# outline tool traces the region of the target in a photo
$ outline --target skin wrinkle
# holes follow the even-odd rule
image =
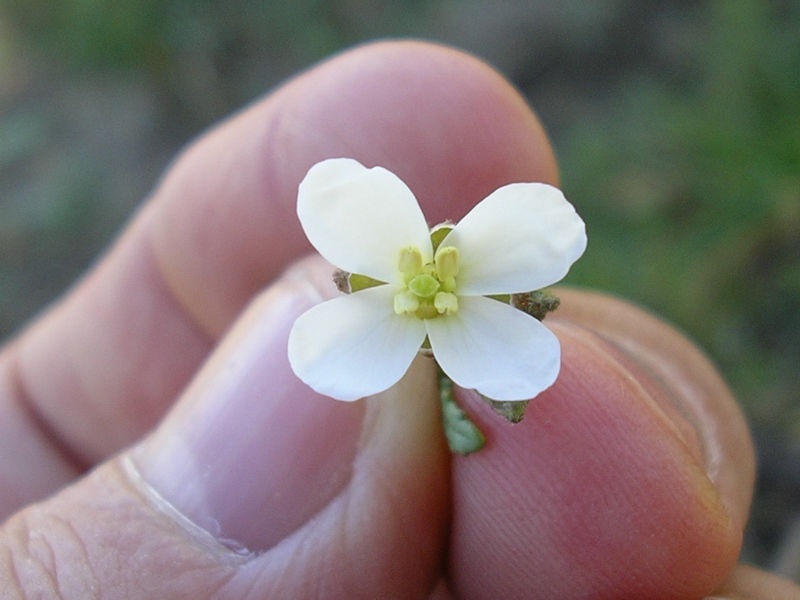
[[[49,556],[54,581],[59,588],[59,593],[67,597],[62,590],[63,585],[70,585],[73,581],[70,571],[78,556],[78,562],[86,565],[82,572],[85,583],[84,587],[93,590],[95,598],[101,598],[100,587],[101,578],[93,567],[88,546],[80,533],[80,529],[76,528],[69,520],[56,515],[51,515],[48,521],[48,534],[44,535],[39,531],[35,531],[43,549]],[[56,551],[52,544],[53,536],[58,544],[62,544],[65,538],[72,542],[69,546],[70,551],[65,558],[71,564],[69,569],[60,569],[61,562],[58,554],[64,554]],[[60,534],[52,535],[54,528],[58,530]],[[61,574],[60,571],[67,571]]]
[[[682,377],[677,368],[673,368],[654,354],[644,345],[629,341],[624,347],[630,359],[635,361],[650,377],[645,379],[661,385],[666,391],[664,398],[701,398],[705,392],[697,386],[692,385],[686,378]],[[718,443],[714,443],[718,438],[717,423],[700,406],[694,405],[691,411],[684,405],[675,407],[682,413],[682,421],[692,428],[694,434],[693,438],[701,455],[701,461],[711,481],[717,482],[723,474],[722,450]],[[620,341],[606,338],[619,348]]]
[[[717,482],[721,474],[722,454],[720,446],[716,442],[716,428],[710,419],[697,418],[704,412],[701,408],[689,409],[685,404],[679,405],[669,401],[676,398],[702,398],[702,391],[684,378],[677,368],[673,368],[658,359],[645,345],[629,342],[623,345],[617,340],[604,336],[602,337],[625,353],[629,361],[633,363],[647,375],[641,379],[654,387],[660,387],[663,391],[657,396],[674,409],[670,412],[678,412],[681,429],[686,433],[691,432],[691,437],[687,445],[693,452],[711,480]]]
[[[252,553],[243,553],[232,549],[228,546],[219,542],[208,532],[198,526],[179,511],[155,489],[150,484],[142,475],[129,454],[118,459],[118,468],[126,483],[147,506],[161,514],[179,526],[195,545],[205,548],[207,552],[213,555],[217,561],[237,567],[243,565],[250,559],[256,556]]]
[[[25,595],[32,597],[42,597],[43,592],[48,594],[44,597],[57,599],[61,597],[54,570],[43,563],[33,551],[31,535],[35,528],[28,526],[28,519],[21,519],[15,525],[9,536],[2,535],[3,547],[8,550],[12,567],[11,568],[16,585],[16,590]],[[7,541],[11,541],[11,545],[7,545]]]
[[[176,173],[166,178],[155,199],[165,198],[153,206],[158,215],[152,230],[154,254],[161,273],[171,293],[205,332],[213,338],[219,337],[254,295],[279,274],[285,264],[310,248],[293,213],[296,190],[289,192],[289,178],[275,177],[277,169],[273,164],[269,169],[251,167],[245,162],[215,164],[214,169],[222,172],[214,182],[214,188],[225,194],[227,202],[202,202],[194,207],[198,214],[209,213],[206,217],[192,216],[192,231],[184,231],[182,201],[188,196],[208,197],[208,189],[194,191],[195,182],[187,175],[197,169],[209,169],[208,161],[220,161],[219,157],[208,152],[208,147],[221,144],[221,139],[244,137],[255,147],[247,151],[248,161],[284,156],[284,151],[276,149],[283,125],[286,90],[254,108],[257,119],[249,109],[229,119],[224,128],[216,130],[200,144],[189,148],[181,158]],[[268,260],[256,249],[266,245],[270,236],[287,236],[292,243],[270,246]],[[232,282],[228,272],[221,272],[221,263],[234,260],[231,252],[235,252],[236,272],[248,274]],[[219,237],[220,231],[239,230],[235,243],[223,245],[208,242]],[[225,294],[201,284],[206,278],[208,268],[226,289]],[[253,242],[245,252],[237,252],[243,240],[260,240],[268,240]],[[260,174],[257,178],[247,177],[242,181],[242,173],[248,171]],[[273,223],[284,223],[282,230],[276,232]],[[249,130],[246,136],[238,131],[245,127]],[[237,205],[237,212],[229,211],[230,205]],[[290,172],[298,168],[294,164]]]
[[[149,263],[155,267],[151,270],[155,275],[155,281],[156,287],[166,292],[166,299],[178,307],[178,314],[184,318],[188,329],[197,333],[200,338],[205,339],[210,349],[218,338],[218,332],[204,328],[203,319],[190,310],[190,305],[185,303],[170,279],[169,274],[163,267],[158,254],[158,246],[154,239],[155,225],[146,229],[144,248]]]
[[[4,574],[10,574],[12,579],[9,581],[0,580],[0,593],[2,593],[2,597],[11,600],[19,597],[16,592],[23,590],[22,580],[19,573],[18,564],[19,557],[5,543],[0,546],[0,553],[6,556],[0,558],[0,567]],[[12,590],[15,592],[13,597],[10,595]]]
[[[43,432],[53,449],[53,455],[67,461],[76,472],[74,476],[84,472],[97,461],[139,435],[159,417],[163,408],[192,375],[197,363],[187,368],[165,371],[162,363],[151,369],[147,364],[157,358],[143,351],[145,344],[136,342],[141,333],[134,337],[133,346],[124,331],[119,331],[115,337],[128,340],[124,347],[141,349],[140,357],[129,355],[125,363],[129,372],[142,362],[141,373],[156,373],[152,379],[138,377],[131,387],[142,400],[126,404],[122,402],[115,404],[113,410],[127,409],[123,419],[118,415],[114,421],[120,429],[116,435],[108,432],[108,421],[100,414],[95,415],[95,421],[105,423],[103,439],[125,438],[112,442],[113,447],[98,451],[99,456],[80,448],[87,444],[83,436],[90,435],[85,426],[64,428],[54,415],[57,407],[49,408],[48,400],[39,400],[28,385],[29,369],[25,368],[19,342],[9,347],[11,376],[18,402],[23,406],[34,427]],[[180,332],[183,339],[207,340],[203,345],[210,347],[210,340],[171,295],[160,270],[144,268],[149,277],[148,302],[158,304],[162,311],[153,317],[149,326],[131,323],[132,334],[153,328],[164,313],[163,307],[171,305],[176,308],[169,313],[184,320],[167,323],[170,331]],[[72,364],[78,364],[82,356],[76,356],[68,371],[82,391],[76,392],[74,398],[93,406],[102,407],[107,405],[106,391],[89,383],[97,379],[97,371],[74,368]],[[71,296],[66,301],[56,306],[50,317],[65,318],[65,313],[74,310]],[[146,257],[150,247],[146,242],[139,243],[134,252]],[[92,272],[86,279],[97,278],[108,271],[101,269]],[[156,262],[145,258],[137,264],[155,266]],[[120,294],[119,285],[111,290],[111,294]],[[113,350],[123,352],[121,344],[116,344]],[[118,246],[126,243],[130,236],[124,236]],[[122,424],[128,429],[134,428],[135,432],[126,432]]]
[[[236,164],[213,165],[218,174],[214,181],[214,188],[224,192],[228,202],[201,202],[194,205],[193,231],[188,241],[182,233],[183,204],[179,201],[191,196],[204,197],[209,193],[206,189],[193,190],[197,184],[189,175],[193,170],[188,165],[199,163],[207,169],[209,160],[224,161],[227,157],[210,156],[207,148],[233,135],[230,130],[239,131],[245,122],[249,129],[264,130],[263,134],[248,133],[246,138],[256,145],[248,154],[254,161],[256,157],[275,156],[269,149],[277,124],[272,122],[277,113],[272,109],[276,102],[271,98],[255,108],[260,119],[254,124],[251,110],[243,110],[210,132],[202,141],[187,148],[176,162],[175,167],[162,181],[153,197],[154,201],[150,206],[152,226],[149,230],[152,253],[165,286],[194,323],[211,339],[218,338],[254,293],[277,274],[266,265],[280,256],[270,251],[270,261],[258,260],[258,254],[240,253],[237,262],[237,271],[252,274],[247,278],[250,284],[244,294],[226,285],[226,294],[220,294],[218,289],[197,286],[197,280],[204,280],[196,271],[195,265],[214,263],[218,254],[226,255],[227,248],[213,241],[219,238],[218,230],[228,228],[231,221],[249,226],[268,221],[291,222],[285,213],[281,204],[264,202],[264,198],[285,198],[291,195],[270,189],[275,180],[265,176],[258,179],[259,190],[244,187]],[[253,208],[265,218],[255,218],[249,214]],[[181,242],[189,245],[183,251],[175,245]],[[254,169],[255,173],[268,174],[270,170]],[[252,237],[256,233],[244,231],[241,236]],[[229,210],[231,205],[237,205],[236,214]],[[274,210],[269,214],[262,212],[268,207]],[[245,183],[252,185],[254,179],[248,178]]]
[[[230,120],[235,122],[241,117],[250,129],[263,130],[259,135],[248,133],[248,138],[257,138],[258,142],[249,154],[253,157],[270,157],[272,163],[269,169],[254,170],[261,175],[257,180],[258,192],[246,189],[247,197],[268,198],[268,202],[249,202],[244,206],[256,213],[246,218],[236,214],[237,223],[244,220],[250,223],[267,225],[267,234],[271,223],[284,223],[297,232],[287,233],[285,229],[273,233],[289,238],[291,243],[271,248],[267,262],[260,253],[237,254],[237,269],[252,274],[223,295],[202,291],[198,294],[194,280],[200,279],[199,275],[186,270],[184,254],[176,254],[169,224],[155,228],[155,256],[165,281],[173,294],[200,325],[212,336],[219,336],[255,293],[278,275],[285,264],[311,248],[300,228],[295,215],[296,182],[289,176],[279,177],[275,174],[298,172],[298,162],[291,157],[311,154],[307,140],[310,134],[308,125],[295,131],[294,124],[303,120],[292,116],[298,110],[294,101],[299,92],[306,92],[302,76],[285,85],[279,94],[257,107],[259,121],[254,127],[252,115],[239,114]],[[201,258],[213,246],[206,239],[214,237],[230,216],[222,203],[211,203],[210,209],[216,212],[206,219],[197,219],[199,230],[191,234],[186,252],[194,254],[191,264],[215,263],[216,257]],[[166,180],[157,196],[176,197],[192,194],[192,182],[178,176]],[[208,162],[204,146],[211,144],[207,139],[202,145],[190,148],[179,163]],[[229,196],[235,196],[239,175],[238,169],[229,166],[223,179],[232,181],[232,185],[221,185]],[[166,215],[159,222],[171,223],[172,205],[166,204],[157,206]],[[254,237],[264,234],[255,231],[244,233]],[[315,135],[330,144],[330,136]],[[225,131],[214,135],[231,135]],[[297,140],[303,140],[303,145],[298,147]],[[174,192],[175,187],[181,188],[181,192]]]
[[[94,592],[93,597],[99,597],[100,583],[104,581],[111,583],[111,596],[124,595],[131,598],[152,598],[145,588],[164,583],[140,578],[139,572],[160,571],[170,564],[170,552],[177,558],[188,549],[203,556],[202,564],[193,564],[187,559],[175,563],[183,566],[175,572],[180,576],[173,583],[181,587],[181,581],[191,579],[193,572],[208,574],[210,563],[217,569],[228,565],[228,578],[232,578],[236,570],[229,568],[246,562],[252,557],[243,557],[224,548],[206,535],[199,544],[196,530],[175,527],[185,523],[166,512],[163,503],[153,502],[152,490],[139,478],[133,477],[118,461],[101,469],[116,474],[109,478],[122,484],[93,511],[75,510],[75,502],[59,496],[42,506],[33,507],[7,523],[2,539],[22,541],[22,545],[11,548],[13,558],[30,557],[41,567],[34,573],[17,574],[19,590],[38,589],[43,581],[50,580],[52,588],[61,587],[65,598],[87,598],[89,589]],[[84,538],[85,534],[94,535],[98,533],[87,527],[86,519],[101,520],[108,525],[100,539]],[[135,549],[123,553],[107,552],[103,548],[129,548],[132,543]],[[163,566],[154,562],[159,556],[168,558]],[[103,478],[95,472],[91,477],[95,483]],[[97,494],[89,498],[102,498],[103,491],[96,490]],[[41,553],[45,550],[50,558],[49,565]],[[60,597],[55,593],[48,592],[46,598]],[[174,538],[178,532],[185,540]],[[222,581],[214,585],[221,589]]]
[[[10,382],[11,394],[8,400],[10,403],[18,406],[23,416],[35,431],[40,434],[39,438],[49,447],[53,455],[59,462],[63,462],[72,472],[70,477],[77,477],[88,470],[91,465],[81,458],[79,454],[63,439],[39,410],[36,402],[33,401],[25,385],[25,381],[19,365],[19,357],[13,346],[8,349],[7,360],[8,365],[3,371]]]
[[[14,579],[13,584],[14,589],[21,592],[25,589],[23,585],[23,577],[21,573],[20,562],[26,558],[30,552],[27,551],[28,543],[24,544],[25,551],[21,553],[15,548],[6,544],[4,539],[4,542],[0,549],[5,551],[8,555],[8,564],[11,566],[3,572],[10,572]],[[25,530],[26,536],[27,534],[27,530]]]
[[[242,556],[223,546],[196,528],[187,527],[187,522],[176,517],[175,511],[170,509],[141,478],[137,478],[121,457],[102,467],[90,476],[98,494],[103,494],[104,502],[96,508],[97,518],[107,517],[117,524],[115,538],[111,539],[102,533],[101,544],[89,545],[95,551],[91,558],[104,573],[104,579],[130,590],[139,591],[131,597],[154,597],[150,594],[140,595],[150,588],[172,597],[164,590],[175,589],[191,590],[195,588],[185,582],[201,582],[203,592],[222,588],[236,573],[239,567],[253,560],[253,556]],[[111,557],[102,552],[102,547],[110,543],[119,548],[130,548],[123,554],[128,558],[119,571],[109,573],[104,563]],[[54,512],[60,512],[71,507],[68,498],[66,505],[57,507]],[[192,578],[194,572],[203,573],[204,578]],[[85,514],[83,518],[93,518]]]

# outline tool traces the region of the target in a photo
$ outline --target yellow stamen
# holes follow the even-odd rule
[[[454,279],[458,274],[459,270],[458,261],[459,263],[458,249],[452,246],[440,247],[435,256],[436,275],[440,282],[445,282]]]
[[[425,265],[422,253],[417,247],[409,246],[400,251],[398,266],[405,287],[394,296],[394,312],[399,315],[404,314],[413,315],[421,319],[428,319],[455,314],[458,310],[458,299],[455,293],[457,287],[456,278],[459,272],[459,258],[457,248],[452,246],[440,247],[436,251],[434,261]]]
[[[456,295],[448,292],[438,292],[434,299],[434,305],[438,313],[444,315],[450,315],[455,314],[458,310],[458,299]]]
[[[403,274],[405,283],[409,282],[423,270],[423,259],[421,251],[415,247],[406,247],[400,251],[399,264],[399,270]]]

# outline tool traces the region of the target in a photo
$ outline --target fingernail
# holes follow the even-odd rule
[[[344,403],[317,395],[295,377],[287,360],[287,338],[295,318],[321,299],[309,281],[297,278],[282,281],[255,300],[215,352],[159,428],[133,452],[133,461],[151,488],[193,522],[224,543],[239,550],[258,551],[268,549],[302,525],[328,503],[349,481],[363,419],[363,403]]]

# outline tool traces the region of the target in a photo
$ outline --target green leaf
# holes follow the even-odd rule
[[[485,446],[486,440],[484,435],[455,401],[452,381],[440,370],[439,382],[443,416],[443,422],[444,430],[451,452],[466,456],[481,449]]]

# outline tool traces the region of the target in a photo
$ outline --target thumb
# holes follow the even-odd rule
[[[444,549],[449,492],[448,457],[441,433],[431,365],[421,360],[395,388],[365,402],[344,403],[317,396],[294,377],[287,362],[286,342],[293,319],[320,299],[322,273],[330,274],[320,260],[309,260],[296,267],[252,303],[157,430],[135,448],[118,456],[57,496],[14,515],[0,530],[0,593],[2,597],[242,598],[247,597],[411,597],[427,595],[436,582]]]

